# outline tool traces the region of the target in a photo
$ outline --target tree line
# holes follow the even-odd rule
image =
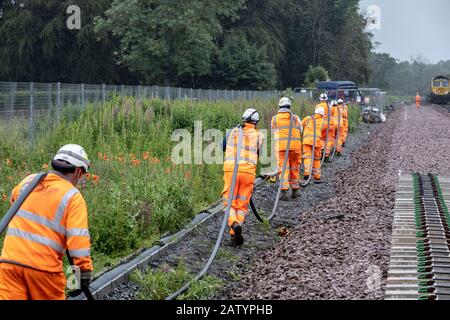
[[[441,61],[437,63],[430,63],[427,59],[422,56],[417,56],[411,57],[410,61],[400,61],[385,53],[372,53],[370,59],[370,63],[372,71],[371,79],[368,85],[385,90],[398,95],[414,95],[418,92],[422,95],[428,94],[430,90],[430,84],[432,79],[437,76],[446,76],[450,77],[450,60],[446,61]]]
[[[0,7],[0,81],[17,81],[132,84],[159,85],[222,89],[266,89],[298,87],[309,83],[307,71],[314,72],[316,68],[324,68],[331,78],[353,80],[361,84],[366,83],[370,77],[369,59],[372,46],[371,35],[365,31],[366,19],[359,14],[358,0],[100,0],[76,0],[81,10],[81,30],[69,30],[66,25],[67,16],[66,8],[74,3],[66,0],[2,0]]]

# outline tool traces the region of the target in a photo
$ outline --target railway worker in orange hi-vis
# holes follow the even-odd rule
[[[282,183],[282,191],[280,200],[284,201],[288,201],[288,193],[290,186],[292,189],[292,198],[298,198],[300,186],[301,143],[301,136],[302,128],[300,118],[291,112],[291,102],[289,98],[283,97],[279,102],[279,111],[272,119],[271,124],[271,128],[274,134],[275,154],[278,164],[278,171],[281,183]],[[282,177],[282,171],[286,157],[286,153],[288,153],[288,157],[284,175]],[[289,147],[288,149],[289,133],[291,131]],[[290,126],[292,127],[290,131]]]
[[[63,257],[66,251],[75,266],[79,268],[81,276],[79,280],[82,288],[88,287],[93,266],[90,254],[90,240],[88,226],[88,216],[85,200],[76,187],[90,167],[90,162],[84,149],[77,145],[66,145],[60,149],[51,162],[53,169],[37,187],[30,194],[8,226],[0,259],[0,300],[65,300],[66,279],[63,270]],[[36,175],[31,175],[26,178],[12,190],[11,203],[17,200],[21,192],[26,189]]]
[[[415,99],[416,104],[416,108],[419,109],[421,107],[421,103],[422,101],[421,97],[419,93],[417,93]]]
[[[231,196],[232,200],[228,221],[228,225],[230,229],[231,242],[234,247],[243,245],[244,241],[242,233],[243,225],[248,214],[248,208],[253,192],[260,147],[263,145],[263,135],[258,131],[257,126],[260,119],[259,114],[255,109],[252,108],[245,111],[242,117],[243,125],[237,127],[230,131],[225,139],[223,148],[225,153],[224,166],[224,187],[223,192],[224,204],[226,207]],[[233,195],[230,194],[232,188],[235,165],[238,165],[238,171],[235,183]],[[239,162],[236,163],[237,153],[240,146]]]
[[[320,102],[317,106],[316,104],[315,110],[320,107],[321,107],[325,110],[325,114],[323,118],[322,134],[323,146],[326,157],[330,157],[334,144],[335,132],[334,119],[331,108],[328,104],[328,96],[326,93],[322,93],[319,98]],[[327,135],[328,133],[328,143],[326,143]]]
[[[348,116],[348,106],[345,104],[343,99],[339,99],[338,102],[339,107],[342,108],[343,122],[342,134],[341,136],[342,142],[342,146],[344,149],[348,136],[349,125]]]
[[[322,183],[321,174],[321,163],[323,143],[321,135],[322,131],[323,122],[323,118],[325,114],[323,107],[318,107],[315,112],[315,116],[308,116],[302,120],[303,131],[303,148],[304,170],[304,178],[308,180],[311,169],[311,165],[313,165],[313,172],[314,182],[318,184]],[[313,117],[315,120],[315,134],[316,138],[315,143],[315,148],[313,152],[314,144],[314,124]]]

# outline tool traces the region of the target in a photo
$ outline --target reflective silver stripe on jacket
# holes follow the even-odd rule
[[[31,233],[19,229],[9,228],[7,234],[9,236],[14,236],[19,238],[26,239],[26,240],[50,247],[55,250],[59,253],[64,253],[64,248],[59,244],[53,240],[43,236]]]
[[[29,220],[33,222],[44,226],[47,227],[52,230],[57,232],[62,235],[66,235],[66,229],[62,226],[61,225],[42,216],[23,210],[19,210],[17,214],[15,215],[17,216],[24,219]]]
[[[69,254],[72,258],[76,258],[89,257],[90,255],[90,250],[89,248],[86,248],[82,249],[76,249],[68,250]]]
[[[72,188],[65,194],[61,200],[56,213],[55,217],[53,221],[56,223],[60,224],[61,221],[63,217],[65,211],[69,202],[73,196],[79,193],[79,192],[77,188]]]
[[[66,230],[66,234],[67,238],[72,237],[90,237],[89,230],[84,228],[71,228],[73,229],[68,229]]]

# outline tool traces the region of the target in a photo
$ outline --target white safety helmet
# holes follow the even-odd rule
[[[343,99],[338,99],[337,103],[339,104],[343,104],[344,103]]]
[[[243,114],[242,119],[244,122],[249,122],[255,124],[257,124],[258,123],[260,119],[259,114],[256,109],[252,108],[249,108],[251,109],[247,109]]]
[[[315,114],[318,114],[324,116],[325,114],[325,109],[323,107],[319,107],[315,110]]]
[[[279,103],[279,107],[291,107],[291,102],[289,98],[285,97],[284,97],[280,99]]]
[[[319,97],[320,101],[327,101],[328,99],[328,95],[325,93],[321,93]]]
[[[53,160],[65,161],[71,165],[78,168],[84,168],[87,173],[91,163],[83,147],[75,144],[69,144],[62,147],[57,153],[54,157]]]
[[[339,103],[335,100],[332,100],[331,103],[332,106],[337,106],[338,104]]]

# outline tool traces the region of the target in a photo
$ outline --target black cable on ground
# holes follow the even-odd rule
[[[193,283],[200,280],[206,274],[215,258],[219,249],[224,235],[225,229],[227,225],[229,214],[233,200],[238,171],[241,155],[243,136],[243,130],[240,126],[239,130],[239,134],[237,151],[235,157],[235,163],[231,186],[228,199],[227,205],[219,234],[214,247],[213,251],[204,267],[196,277],[177,291],[169,296],[164,299],[166,300],[174,300],[179,296],[187,291]]]

